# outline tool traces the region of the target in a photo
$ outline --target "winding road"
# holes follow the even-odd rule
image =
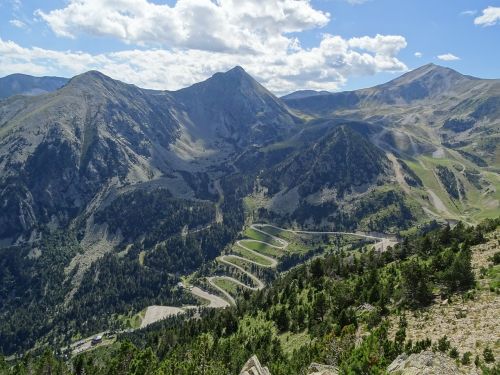
[[[244,245],[250,243],[262,244],[269,247],[280,250],[285,251],[289,245],[289,242],[264,230],[266,228],[272,228],[284,232],[296,234],[325,235],[349,235],[376,241],[374,246],[377,251],[384,251],[388,246],[392,246],[398,242],[391,238],[356,232],[330,231],[314,231],[285,229],[269,224],[252,224],[249,228],[270,238],[273,243],[260,240],[250,239],[237,240],[236,245],[258,258],[266,260],[269,263],[259,263],[258,261],[246,258],[239,255],[231,254],[219,256],[216,260],[221,263],[234,268],[247,276],[253,281],[254,285],[248,285],[230,276],[212,276],[207,278],[208,283],[215,289],[221,293],[231,304],[236,305],[235,300],[228,291],[217,285],[216,280],[222,280],[229,281],[241,287],[254,291],[264,289],[265,283],[233,260],[241,261],[261,267],[270,268],[275,268],[279,262],[276,259],[258,252]]]
[[[244,244],[253,243],[262,244],[278,250],[285,251],[289,245],[288,241],[265,231],[265,228],[272,228],[279,231],[297,234],[308,234],[315,235],[332,234],[349,235],[377,241],[374,246],[377,251],[384,251],[388,246],[392,246],[397,242],[391,238],[362,233],[326,231],[327,232],[286,229],[269,224],[251,224],[251,229],[262,234],[268,238],[270,242],[248,238],[236,241],[236,245],[253,255],[254,259],[249,259],[239,255],[233,254],[222,255],[217,258],[218,262],[234,268],[251,279],[254,285],[248,285],[230,276],[213,276],[207,277],[207,282],[225,298],[193,286],[183,285],[194,295],[209,302],[209,305],[176,307],[166,306],[149,306],[139,328],[143,328],[157,321],[176,315],[185,313],[189,310],[204,308],[225,308],[236,303],[235,299],[229,292],[217,285],[216,280],[225,280],[252,291],[260,290],[265,287],[265,283],[256,276],[242,267],[233,260],[244,262],[266,268],[275,268],[279,262],[274,258],[263,254],[250,248]],[[91,344],[92,336],[72,344],[67,348],[75,355],[94,348]],[[114,341],[109,340],[100,345],[108,345]],[[109,334],[108,330],[101,333],[102,336]],[[256,259],[262,259],[267,263],[260,263]],[[132,332],[133,329],[117,332]],[[205,229],[200,227],[197,231]]]

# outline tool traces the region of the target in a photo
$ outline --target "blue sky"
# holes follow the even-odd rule
[[[44,1],[0,0],[0,76],[16,72],[38,75],[72,76],[95,68],[117,79],[151,88],[176,89],[208,77],[215,72],[240,65],[275,93],[281,94],[302,88],[308,89],[347,90],[370,86],[387,81],[410,69],[431,62],[451,67],[463,73],[486,78],[500,78],[500,1],[466,0],[264,0],[113,0],[48,0]]]

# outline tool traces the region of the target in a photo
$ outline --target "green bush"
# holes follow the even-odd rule
[[[437,350],[441,352],[446,353],[450,348],[451,344],[446,335],[444,336],[438,340],[437,346]]]
[[[486,347],[483,351],[483,357],[486,363],[491,363],[495,361],[495,359],[492,350],[488,347]]]
[[[452,348],[451,349],[449,353],[450,357],[454,359],[458,359],[459,358],[459,354],[458,350],[454,347]]]
[[[464,365],[469,365],[471,362],[471,357],[472,353],[470,352],[465,352],[462,357],[461,362]]]

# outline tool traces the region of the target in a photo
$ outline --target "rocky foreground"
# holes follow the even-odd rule
[[[441,353],[435,353],[431,351],[424,351],[420,353],[409,355],[403,354],[394,360],[387,368],[387,373],[395,375],[451,375],[460,374],[461,372],[453,360],[449,357]],[[247,362],[240,373],[240,375],[271,375],[267,367],[261,365],[257,357],[253,356]],[[309,368],[308,375],[338,375],[339,371],[336,367],[314,363]]]

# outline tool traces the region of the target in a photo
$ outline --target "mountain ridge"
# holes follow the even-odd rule
[[[20,73],[16,73],[0,78],[0,101],[14,95],[39,95],[45,93],[52,92],[62,87],[68,82],[67,78],[52,76],[47,76],[37,77]]]

